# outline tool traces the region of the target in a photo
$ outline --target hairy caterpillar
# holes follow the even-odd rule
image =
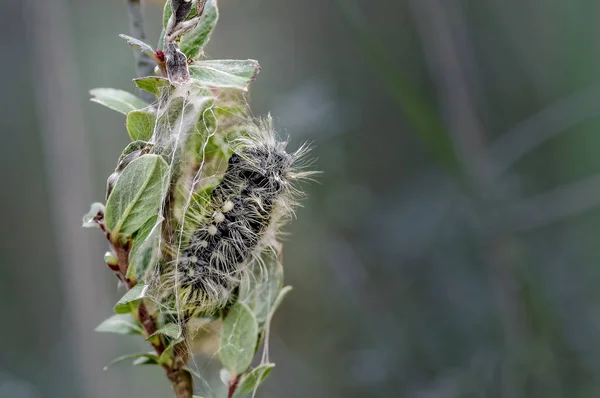
[[[176,259],[174,280],[176,292],[183,309],[187,311],[202,308],[217,308],[226,304],[229,294],[242,278],[250,263],[268,245],[274,244],[277,231],[293,212],[293,208],[300,193],[295,186],[295,182],[313,173],[303,171],[300,162],[307,151],[306,145],[292,154],[285,151],[286,142],[277,141],[269,123],[264,123],[246,137],[238,139],[220,183],[213,189],[206,207],[207,215],[189,237],[187,246]]]

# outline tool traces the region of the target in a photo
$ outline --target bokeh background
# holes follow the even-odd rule
[[[221,18],[207,52],[210,58],[255,58],[263,65],[249,100],[256,115],[272,112],[278,128],[294,142],[313,141],[317,168],[323,171],[318,183],[307,186],[309,198],[299,213],[285,246],[286,281],[295,288],[274,319],[270,353],[277,367],[257,396],[294,398],[367,397],[599,397],[600,389],[600,2],[589,0],[220,0]],[[81,219],[91,202],[104,199],[105,182],[128,139],[122,116],[88,101],[89,88],[116,87],[133,91],[134,67],[131,50],[116,34],[129,32],[125,0],[1,0],[0,5],[0,224],[0,398],[69,398],[170,397],[170,389],[160,370],[121,364],[103,372],[102,367],[116,356],[144,348],[143,342],[93,332],[120,295],[114,277],[103,264],[104,239],[97,231],[80,229]],[[154,44],[159,34],[161,2],[148,0],[145,7],[147,32]],[[214,360],[197,358],[209,386],[218,385]],[[215,388],[200,384],[198,394],[218,398]]]

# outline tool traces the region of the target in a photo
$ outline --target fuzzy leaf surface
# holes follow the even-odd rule
[[[137,87],[143,90],[154,94],[158,97],[160,93],[172,87],[168,79],[162,77],[156,76],[148,76],[150,77],[135,78],[133,80]]]
[[[137,231],[152,217],[156,215],[161,204],[168,184],[168,165],[159,155],[144,155],[127,165],[116,183],[108,199],[105,211],[105,225],[108,231],[115,235],[131,235]]]
[[[153,263],[153,257],[157,249],[156,244],[159,229],[155,228],[158,219],[158,215],[155,215],[148,220],[136,233],[133,239],[132,246],[129,256],[129,265],[127,273],[127,277],[131,279],[134,278],[138,281],[143,281],[149,268]]]
[[[258,366],[244,376],[237,389],[233,397],[236,398],[240,398],[245,395],[253,393],[260,385],[275,367],[275,363],[266,363]]]
[[[143,283],[139,283],[125,293],[117,303],[114,308],[115,314],[129,314],[139,303],[143,298],[147,297],[147,287]]]
[[[240,300],[248,306],[253,312],[259,325],[263,325],[274,308],[274,305],[283,286],[283,268],[279,262],[275,250],[267,249],[261,254],[261,259],[264,266],[254,264],[252,277],[248,279],[248,283],[241,286],[240,293]]]
[[[260,70],[260,65],[256,60],[221,60],[201,61],[189,66],[191,78],[196,80],[201,84],[205,86],[217,88],[232,88],[247,91],[250,84],[253,81]]]
[[[144,42],[140,40],[124,34],[120,34],[119,36],[127,41],[128,44],[134,48],[135,48],[148,55],[150,55],[154,54],[154,51],[152,47]]]
[[[150,337],[161,334],[169,337],[173,339],[177,339],[181,337],[182,332],[180,326],[174,323],[168,323],[152,334]]]
[[[101,104],[120,113],[127,114],[128,112],[146,107],[148,104],[133,94],[123,90],[108,88],[97,88],[91,90],[90,93],[92,96],[91,101]]]
[[[125,335],[143,335],[143,329],[140,323],[130,314],[117,314],[108,318],[98,325],[95,330],[99,332],[113,333]]]
[[[203,14],[198,24],[194,30],[182,37],[180,44],[180,49],[188,58],[193,59],[202,54],[202,51],[204,47],[208,42],[217,23],[219,14],[216,0],[208,0],[205,5]]]
[[[224,320],[221,333],[219,354],[222,364],[233,374],[242,374],[249,366],[254,355],[258,337],[258,323],[252,311],[244,304],[239,301],[232,306]]]
[[[126,127],[130,137],[134,141],[140,140],[143,141],[149,141],[151,138],[155,127],[156,117],[150,112],[143,110],[136,110],[128,113],[126,119]]]

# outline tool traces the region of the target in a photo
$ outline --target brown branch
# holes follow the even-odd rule
[[[227,398],[232,398],[237,389],[238,388],[241,377],[241,375],[237,375],[235,378],[230,381],[229,385],[228,394]]]
[[[191,374],[185,368],[187,361],[189,355],[185,343],[180,343],[173,347],[174,356],[166,363],[161,364],[171,384],[177,398],[193,398],[193,382]],[[128,258],[131,247],[129,242],[122,243],[111,235],[106,229],[104,223],[104,214],[100,211],[94,218],[94,220],[105,234],[117,259],[117,265],[106,263],[109,267],[120,279],[127,288],[129,290],[137,284],[137,280],[127,277],[128,266]],[[156,321],[154,317],[148,310],[144,301],[142,300],[139,305],[136,317],[143,327],[147,337],[154,335],[157,330]],[[160,357],[167,349],[164,339],[159,335],[149,339],[156,353]]]

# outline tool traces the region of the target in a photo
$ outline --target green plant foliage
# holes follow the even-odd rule
[[[95,330],[99,332],[113,333],[127,335],[143,335],[144,333],[143,329],[140,323],[130,314],[117,314],[110,317],[97,326]]]
[[[120,156],[118,160],[117,164],[120,164],[123,159],[129,154],[138,150],[140,150],[144,148],[149,145],[148,142],[142,141],[134,141],[130,143],[129,143],[123,151]]]
[[[189,59],[194,59],[201,55],[204,47],[208,42],[216,25],[219,15],[216,0],[208,0],[205,5],[203,14],[199,23],[193,31],[183,36],[180,43],[181,50]]]
[[[260,66],[258,62],[254,60],[215,60],[213,61],[204,61],[198,62],[190,66],[190,76],[205,86],[219,88],[232,88],[247,91],[250,84],[253,81],[260,70]]]
[[[128,36],[129,35],[120,34],[119,36],[127,41],[128,44],[133,47],[139,50],[148,55],[152,55],[155,53],[154,52],[153,48],[149,45],[138,39]]]
[[[282,288],[277,297],[271,308],[271,311],[269,315],[269,322],[272,317],[283,301],[287,295],[291,292],[292,288],[291,286],[286,286]]]
[[[143,110],[136,110],[128,113],[126,119],[126,125],[130,138],[134,141],[138,140],[147,141],[151,139],[156,121],[156,117],[150,112]]]
[[[153,353],[147,353],[149,354],[145,356],[141,356],[135,359],[132,363],[134,366],[143,365],[158,365],[158,356],[157,356]]]
[[[133,362],[136,364],[140,364],[141,363],[136,363],[139,358],[145,358],[148,360],[154,361],[156,363],[158,362],[158,358],[155,354],[151,353],[137,353],[135,354],[130,354],[119,357],[112,361],[107,365],[104,368],[105,371],[110,367],[116,364],[125,360],[132,359],[137,360]]]
[[[102,203],[97,202],[92,204],[90,210],[83,218],[83,222],[82,226],[86,228],[99,228],[99,225],[93,219],[98,215],[99,212],[104,213],[105,207]]]
[[[152,234],[153,231],[156,231],[156,227],[158,216],[154,214],[135,234],[132,241],[132,247],[129,256],[129,265],[127,273],[127,277],[130,279],[134,278],[138,281],[142,281],[145,279],[145,275],[152,263],[153,257],[157,250],[156,246],[157,234]]]
[[[162,202],[168,182],[168,165],[159,155],[145,155],[133,161],[124,169],[107,201],[105,213],[105,226],[114,235],[131,235],[142,227],[152,216],[156,214]]]
[[[121,113],[126,114],[131,111],[147,107],[147,103],[136,96],[126,91],[117,89],[107,88],[97,88],[91,90],[90,93],[92,96],[91,101],[101,104],[111,109]]]
[[[137,78],[133,80],[137,87],[143,90],[154,94],[158,97],[161,93],[173,87],[167,78],[156,76],[148,76],[150,77]]]
[[[174,323],[169,323],[165,325],[148,337],[149,338],[156,335],[164,335],[169,337],[173,339],[178,339],[183,336],[182,335],[182,331],[180,326]]]
[[[252,311],[244,303],[238,302],[232,306],[224,320],[220,340],[220,347],[219,356],[224,366],[233,374],[242,374],[249,367],[255,352],[256,343],[258,338],[258,323]]]
[[[247,285],[241,287],[239,300],[248,306],[254,314],[259,325],[260,326],[264,325],[269,315],[274,311],[276,302],[283,285],[283,268],[279,262],[274,250],[268,249],[263,252],[262,259],[265,267],[255,267],[252,277]]]
[[[166,2],[163,14],[163,28],[158,48],[165,49],[164,41],[169,39],[166,64],[150,45],[128,35],[120,35],[130,45],[157,61],[161,75],[132,79],[136,87],[157,96],[151,106],[127,91],[103,88],[91,90],[92,100],[126,115],[126,128],[132,141],[120,155],[115,172],[110,176],[107,190],[110,194],[105,206],[96,202],[83,220],[85,227],[98,226],[101,219],[111,246],[105,260],[129,289],[113,307],[116,314],[100,324],[96,331],[126,335],[141,335],[154,346],[156,352],[127,355],[116,359],[111,364],[130,359],[134,365],[160,365],[171,375],[186,372],[199,378],[204,378],[187,368],[188,331],[190,316],[205,317],[216,324],[222,322],[219,338],[218,355],[222,363],[221,377],[226,386],[234,380],[235,398],[254,392],[276,365],[264,363],[251,370],[250,365],[262,340],[266,336],[273,314],[291,288],[283,286],[283,268],[274,249],[269,246],[257,262],[247,261],[252,273],[228,291],[230,302],[205,310],[201,303],[188,314],[177,307],[178,272],[172,268],[185,246],[177,247],[195,233],[204,218],[215,215],[215,209],[208,206],[214,188],[219,182],[240,138],[250,138],[255,126],[247,106],[246,93],[261,68],[256,60],[200,60],[219,17],[217,0],[207,0],[201,18],[196,15],[197,0],[193,1],[191,11],[185,20],[169,23],[172,11],[170,1]],[[187,68],[191,75],[173,85],[166,76],[177,68]],[[193,389],[185,376],[186,389],[188,398]],[[191,3],[178,5],[186,12]],[[186,61],[177,49],[186,54]]]
[[[142,283],[138,283],[138,284],[125,293],[121,298],[115,305],[114,310],[116,314],[128,314],[132,312],[138,306],[140,301],[145,298],[148,298],[147,293],[147,286]]]
[[[253,369],[244,376],[240,381],[239,386],[234,395],[235,398],[240,398],[255,391],[271,372],[276,365],[273,363],[266,363],[260,365]]]

